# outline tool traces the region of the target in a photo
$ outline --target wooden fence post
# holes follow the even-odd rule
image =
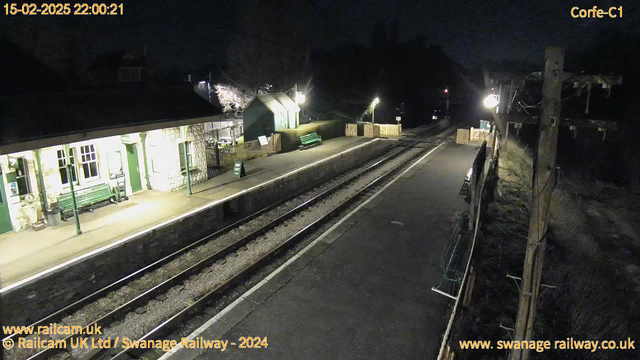
[[[542,113],[540,119],[540,129],[536,159],[534,164],[532,208],[523,270],[522,283],[514,341],[531,340],[544,258],[549,217],[549,208],[552,190],[552,177],[554,173],[557,148],[557,141],[560,118],[564,55],[561,47],[550,47],[546,49],[543,91]],[[511,360],[527,360],[529,356],[529,349],[514,349],[511,354]]]

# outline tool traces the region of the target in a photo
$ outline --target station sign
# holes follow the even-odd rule
[[[246,176],[246,173],[244,165],[242,160],[237,160],[239,161],[235,161],[234,170],[234,176],[238,178],[242,178],[242,177]]]

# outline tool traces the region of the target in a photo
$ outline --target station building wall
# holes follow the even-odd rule
[[[2,168],[2,174],[4,187],[2,190],[5,196],[8,209],[8,214],[0,213],[0,216],[8,216],[14,231],[18,231],[26,228],[36,221],[42,213],[42,206],[40,200],[40,192],[37,183],[34,155],[32,151],[25,151],[2,156],[0,156],[0,165]],[[27,165],[26,178],[27,183],[30,184],[31,191],[30,191],[35,201],[29,202],[25,195],[21,195],[15,193],[15,189],[11,189],[11,183],[16,181],[17,171],[10,163],[15,164],[16,159],[23,159]]]
[[[35,150],[29,150],[0,156],[0,161],[4,186],[3,191],[7,201],[9,218],[14,231],[19,231],[29,228],[32,224],[45,217],[45,209],[42,201]],[[113,189],[118,185],[112,175],[120,171],[124,172],[127,194],[133,194],[131,178],[128,163],[127,146],[123,141],[123,136],[112,136],[68,144],[73,158],[75,172],[74,190],[80,190],[107,182]],[[146,146],[147,166],[149,173],[149,184],[152,189],[170,192],[186,187],[186,175],[180,149],[184,140],[180,127],[171,127],[147,132]],[[70,192],[70,186],[66,172],[60,165],[64,165],[65,149],[63,145],[40,148],[41,167],[48,204],[55,203],[60,195]],[[203,124],[190,125],[187,136],[191,158],[190,171],[192,185],[208,180]],[[140,176],[141,191],[145,191],[147,187],[144,159],[144,153],[140,133],[125,135],[130,146],[134,146],[137,151],[137,166]],[[16,161],[22,162],[26,167],[25,175],[28,192],[17,195],[11,185],[16,183]]]
[[[186,172],[182,170],[184,161],[181,157],[181,151],[179,148],[182,144],[183,140],[180,128],[176,127],[151,131],[147,133],[147,149],[149,174],[151,187],[156,190],[169,191],[173,191],[181,189],[187,186]],[[191,155],[190,172],[191,181],[192,185],[203,182],[207,180],[207,167],[204,130],[203,124],[197,124],[189,127],[187,134],[187,141],[189,144],[189,151]]]

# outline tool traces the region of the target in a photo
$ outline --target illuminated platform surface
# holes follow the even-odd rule
[[[30,230],[15,233],[11,232],[0,235],[0,283],[3,288],[19,281],[117,241],[127,236],[171,219],[210,202],[220,200],[335,154],[342,152],[372,140],[359,137],[341,137],[324,141],[322,145],[305,150],[264,157],[245,162],[247,177],[240,179],[234,177],[231,171],[211,179],[204,183],[193,186],[193,196],[187,197],[186,190],[170,193],[155,191],[142,191],[135,194],[128,200],[118,204],[101,207],[92,212],[84,212],[79,215],[83,234],[76,236],[74,217],[70,218],[60,226],[49,228],[38,232]]]
[[[197,338],[229,340],[238,344],[240,336],[268,337],[268,349],[243,349],[230,345],[225,352],[182,349],[164,356],[173,360],[204,359],[430,359],[437,357],[441,336],[446,326],[447,307],[453,301],[429,290],[441,280],[441,252],[453,228],[454,213],[468,206],[458,194],[463,180],[477,151],[475,146],[448,144],[435,151],[376,198],[324,235],[299,256],[269,280],[255,288],[227,312],[213,318],[190,336]]]

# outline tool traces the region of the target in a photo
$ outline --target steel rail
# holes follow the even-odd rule
[[[341,212],[354,202],[364,196],[368,196],[376,186],[382,184],[384,180],[399,172],[403,169],[411,165],[425,153],[434,147],[427,147],[409,159],[390,170],[379,176],[368,184],[363,188],[342,202],[336,207],[303,228],[253,263],[249,265],[229,279],[165,321],[137,340],[137,341],[154,340],[179,323],[190,314],[196,313],[210,302],[221,298],[224,294],[226,290],[252,276],[266,265],[270,264],[275,257],[299,243],[306,236],[330,219]],[[138,358],[139,349],[126,349],[121,351],[111,358],[111,360],[134,358]]]
[[[78,310],[87,304],[95,301],[110,292],[114,291],[152,271],[160,268],[183,254],[204,244],[278,207],[322,185],[323,184],[316,184],[307,187],[291,195],[238,220],[170,254],[123,277],[112,283],[107,285],[80,299],[42,318],[27,326],[34,328],[60,322],[64,317]],[[14,333],[1,338],[0,342],[10,338],[16,340],[27,336],[30,334],[20,334]],[[368,157],[364,162],[370,162],[381,155],[379,152]],[[397,147],[404,145],[402,141],[389,147],[385,152]],[[340,176],[348,172],[349,170],[340,173]]]
[[[125,285],[130,282],[135,280],[150,272],[160,268],[181,255],[206,243],[272,210],[277,207],[302,195],[322,185],[316,184],[305,188],[286,198],[257,211],[218,230],[134,272],[55,312],[28,326],[33,327],[54,322],[58,322],[64,317],[76,311],[82,307]],[[397,144],[390,146],[385,152],[397,147],[404,147],[405,149],[390,155],[370,166],[362,172],[344,182],[354,180],[363,174],[403,152],[418,142],[400,139]],[[432,125],[418,133],[416,137],[422,137],[437,129]],[[50,354],[46,351],[41,351],[27,359],[40,359]],[[370,162],[381,155],[380,151],[366,158],[363,162]],[[12,334],[2,339],[3,340],[15,337],[25,337],[30,334]],[[115,317],[113,311],[100,319],[108,320]],[[163,283],[147,291],[160,290]],[[97,323],[97,321],[84,327],[87,328]],[[351,170],[347,170],[340,173],[341,176]],[[203,261],[196,263],[204,267]],[[236,248],[243,247],[239,243]],[[60,349],[54,353],[65,351]],[[181,274],[191,269],[190,268],[180,273]],[[175,276],[166,281],[175,279]],[[147,298],[154,297],[149,294]],[[230,245],[235,246],[238,242]],[[69,336],[67,340],[74,336]],[[334,190],[338,189],[337,185]]]
[[[203,259],[186,269],[146,291],[87,325],[83,328],[88,329],[95,325],[104,327],[125,315],[132,310],[143,305],[150,300],[167,291],[172,287],[205,268],[224,258],[238,249],[291,218],[299,214],[300,212],[362,176],[410,149],[410,146],[404,146],[404,141],[393,146],[401,146],[400,150],[390,154],[370,165],[360,172],[305,201],[262,227],[243,237],[208,257]],[[30,360],[42,359],[64,351],[64,349],[54,348],[47,348],[28,358]],[[63,338],[69,345],[71,339],[81,336],[81,334],[73,334]],[[209,234],[208,238],[214,236]]]

